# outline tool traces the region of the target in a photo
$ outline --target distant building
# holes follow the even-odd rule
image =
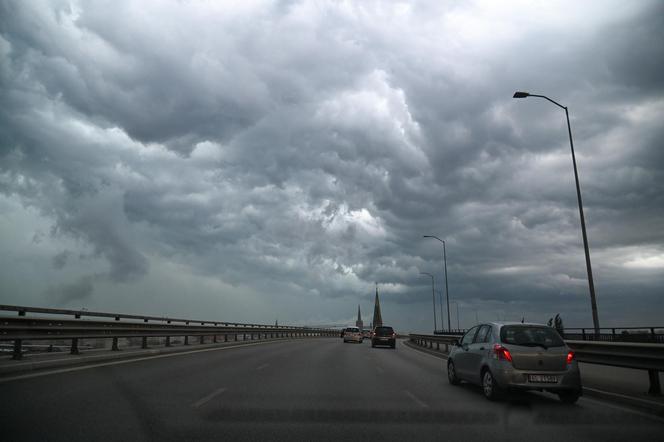
[[[358,303],[358,311],[357,315],[356,326],[361,330],[363,330],[363,322],[361,317],[360,306]]]
[[[373,328],[382,326],[383,325],[381,312],[380,307],[378,292],[377,286],[376,284],[375,302],[373,318],[372,325]]]

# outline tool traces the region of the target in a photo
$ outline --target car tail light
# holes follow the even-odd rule
[[[575,355],[573,351],[569,351],[566,358],[568,366],[570,364],[571,364],[575,357]]]
[[[499,360],[505,360],[509,362],[512,362],[512,357],[508,349],[499,344],[495,344],[493,348],[494,352],[494,353]]]
[[[395,338],[396,337],[396,333],[392,333],[392,338]]]

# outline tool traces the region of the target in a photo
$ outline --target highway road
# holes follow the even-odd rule
[[[463,441],[625,441],[663,440],[664,420],[594,399],[582,398],[575,406],[563,405],[554,396],[541,393],[523,393],[497,403],[486,401],[478,387],[449,385],[440,359],[407,347],[400,341],[396,350],[371,347],[369,343],[347,344],[336,338],[313,339],[248,344],[131,361],[118,361],[83,369],[61,369],[49,374],[0,380],[0,440],[5,441],[89,441],[93,440],[130,441],[210,440],[219,441],[317,440],[392,441],[458,440]]]

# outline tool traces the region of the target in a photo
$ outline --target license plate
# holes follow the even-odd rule
[[[558,381],[558,377],[554,375],[528,375],[528,381],[534,383],[557,383]]]

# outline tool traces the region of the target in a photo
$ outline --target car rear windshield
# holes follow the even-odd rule
[[[389,335],[393,334],[394,332],[392,327],[378,327],[375,329],[375,333],[380,336]]]
[[[513,325],[501,327],[500,336],[502,342],[507,344],[525,346],[541,346],[545,348],[552,347],[559,347],[564,345],[564,342],[556,330],[550,327],[541,326]]]
[[[359,332],[359,328],[353,327],[349,327],[344,331],[351,332]]]

